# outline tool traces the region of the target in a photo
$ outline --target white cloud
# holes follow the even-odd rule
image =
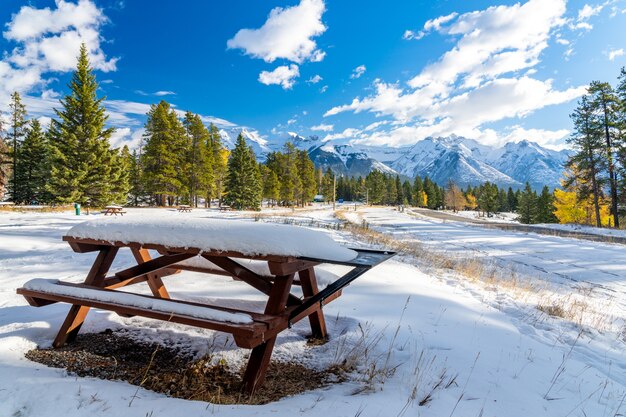
[[[536,129],[534,128],[526,129],[518,125],[516,125],[509,128],[509,133],[504,136],[502,136],[498,139],[499,145],[502,145],[509,142],[519,142],[523,140],[527,140],[535,142],[542,146],[558,150],[566,147],[563,141],[571,132],[567,129],[552,130]]]
[[[609,60],[612,61],[613,61],[618,57],[624,56],[624,49],[622,48],[618,49],[611,49],[607,54]]]
[[[143,96],[159,96],[176,95],[175,91],[162,90],[150,93],[151,92],[146,92],[142,90],[135,90],[135,94],[136,93]]]
[[[427,136],[456,134],[489,140],[481,125],[501,120],[520,118],[546,106],[568,102],[584,94],[586,86],[576,86],[562,90],[554,89],[552,80],[540,80],[532,77],[550,38],[564,25],[565,0],[548,1],[530,0],[526,3],[507,6],[497,6],[460,15],[452,14],[427,22],[425,29],[437,31],[455,40],[454,46],[433,63],[425,67],[404,86],[375,80],[373,93],[363,98],[354,98],[351,103],[330,108],[323,116],[328,117],[343,112],[371,112],[379,116],[391,117],[393,122],[389,129],[356,135],[358,140],[391,145],[411,144]]]
[[[259,75],[258,79],[262,84],[269,85],[281,85],[283,89],[291,89],[295,82],[295,78],[299,77],[299,69],[297,65],[293,64],[287,66],[280,66],[276,68],[272,71],[262,71]]]
[[[406,30],[403,35],[403,39],[408,40],[417,40],[421,39],[425,36],[430,32],[434,30],[439,31],[443,25],[454,19],[454,18],[458,16],[458,13],[454,12],[448,15],[442,16],[426,21],[424,25],[422,30],[416,32],[412,30]]]
[[[22,6],[6,25],[7,29],[2,35],[9,41],[15,43],[13,49],[5,53],[0,62],[0,107],[6,107],[10,93],[14,91],[26,94],[37,89],[45,89],[47,82],[44,78],[44,74],[57,72],[61,73],[73,70],[76,65],[76,59],[81,43],[86,43],[92,68],[103,71],[115,71],[117,58],[107,59],[100,46],[102,39],[99,32],[102,25],[107,22],[106,16],[89,0],[81,0],[76,4],[62,0],[56,0],[55,7],[38,9],[31,6]],[[41,106],[46,107],[45,101]]]
[[[320,88],[320,93],[325,93],[328,89],[328,85],[325,85]]]
[[[289,119],[287,122],[288,127],[290,125],[296,124],[295,123],[298,121],[295,118],[293,119]]]
[[[592,6],[588,4],[585,4],[582,9],[579,10],[577,20],[579,21],[583,21],[588,19],[591,17],[600,13],[604,6],[604,4],[600,4],[598,5]]]
[[[364,65],[359,65],[359,66],[355,68],[350,76],[351,79],[357,79],[361,77],[366,71],[366,66]]]
[[[327,30],[321,19],[326,7],[323,0],[301,0],[299,5],[285,8],[277,7],[272,10],[263,26],[257,29],[240,29],[233,38],[227,41],[227,48],[232,49],[241,49],[247,54],[270,63],[277,59],[282,58],[299,64],[307,60],[315,62],[321,61],[324,57],[324,52],[317,49],[317,44],[312,38],[319,36]]]
[[[316,84],[323,80],[323,78],[319,75],[317,74],[313,76],[308,80],[306,82],[310,84]]]
[[[424,37],[425,33],[422,31],[417,32],[410,30],[406,30],[403,34],[402,38],[405,40],[418,40]]]
[[[322,140],[324,142],[340,139],[348,139],[355,138],[359,133],[360,135],[360,130],[353,128],[348,128],[343,131],[339,133],[331,134],[326,135]]]
[[[328,132],[333,131],[334,127],[334,125],[330,124],[323,124],[324,123],[314,126],[311,127],[311,130],[315,131],[319,131]]]

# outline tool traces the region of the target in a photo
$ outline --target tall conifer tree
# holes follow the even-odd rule
[[[236,141],[235,147],[230,154],[228,162],[228,172],[226,180],[226,186],[227,192],[225,200],[230,206],[239,210],[244,209],[249,209],[256,210],[260,209],[262,188],[259,171],[254,153],[240,133]]]
[[[18,203],[24,201],[24,196],[21,189],[22,185],[18,179],[24,175],[19,171],[21,171],[23,167],[19,160],[20,147],[26,133],[26,125],[27,127],[26,114],[27,114],[25,105],[22,103],[20,94],[17,92],[12,93],[9,105],[10,111],[9,133],[11,142],[12,174],[9,184],[9,191],[14,202]]]
[[[47,140],[39,122],[37,119],[32,119],[27,130],[26,136],[19,149],[18,156],[20,168],[17,174],[17,183],[20,184],[19,191],[18,202],[27,204],[32,203],[36,203],[41,204],[46,203],[50,200],[50,196],[45,187],[49,173],[49,164]]]
[[[58,119],[53,119],[50,129],[51,169],[48,189],[59,203],[77,202],[82,204],[89,203],[95,206],[101,206],[110,202],[113,197],[111,193],[112,187],[111,169],[114,162],[114,153],[110,150],[109,139],[114,129],[104,127],[108,118],[103,104],[104,97],[97,98],[98,85],[88,58],[87,47],[82,43],[78,59],[77,68],[69,84],[70,94],[61,100],[62,110],[55,110]]]

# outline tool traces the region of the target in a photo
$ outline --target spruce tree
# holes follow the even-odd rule
[[[151,194],[156,205],[161,206],[174,203],[173,196],[177,196],[183,185],[180,179],[184,156],[180,150],[184,147],[180,145],[184,140],[184,130],[174,111],[167,102],[162,101],[158,104],[151,106],[145,126],[143,150],[141,157],[141,162],[143,169],[143,179],[147,193]]]
[[[110,178],[111,180],[110,201],[117,204],[125,204],[128,202],[128,198],[131,188],[130,180],[131,172],[131,168],[133,164],[133,157],[129,150],[128,146],[124,145],[120,152],[116,149],[111,150],[111,171]]]
[[[133,206],[138,207],[144,196],[144,189],[142,177],[142,171],[140,159],[141,159],[136,150],[134,150],[131,155],[129,162],[129,184],[130,188],[128,198],[128,203]]]
[[[199,115],[187,112],[183,121],[187,135],[186,154],[185,163],[187,176],[185,180],[189,194],[188,199],[191,205],[198,206],[199,195],[206,195],[206,190],[212,187],[214,182],[213,167],[213,145],[211,140],[209,131],[204,125]]]
[[[110,150],[109,139],[114,129],[105,127],[108,117],[102,104],[104,97],[97,98],[98,85],[88,58],[86,46],[82,44],[80,50],[77,67],[68,86],[72,92],[61,100],[62,110],[55,110],[57,118],[52,120],[50,129],[51,169],[48,190],[54,195],[57,202],[64,203],[77,202],[83,204],[89,203],[95,206],[102,206],[108,204],[112,197],[111,170],[114,163],[114,155]]]
[[[573,177],[584,185],[579,188],[579,199],[585,199],[591,194],[594,202],[595,217],[597,227],[601,227],[600,204],[604,182],[600,174],[604,169],[607,160],[601,155],[604,148],[603,139],[596,116],[587,96],[582,96],[573,114],[570,115],[574,124],[574,132],[566,141],[574,147],[575,154],[570,157],[567,163],[568,167],[575,167],[576,177]],[[565,184],[565,188],[569,187],[571,181]]]
[[[554,213],[556,209],[554,205],[554,195],[549,190],[548,186],[544,186],[541,193],[537,198],[537,208],[536,215],[534,221],[536,223],[558,223],[558,220]]]
[[[425,176],[423,183],[424,191],[426,195],[427,200],[426,205],[429,209],[433,209],[437,208],[438,200],[438,196],[437,185],[430,180],[428,176]]]
[[[296,162],[300,184],[300,203],[303,207],[307,203],[312,201],[316,193],[315,168],[313,163],[309,156],[308,152],[305,150],[296,150],[296,154],[297,162]]]
[[[529,224],[534,223],[537,216],[537,197],[535,193],[530,186],[531,185],[527,182],[524,189],[521,193],[518,204],[518,222],[525,224]]]
[[[4,123],[0,117],[0,200],[4,200],[6,189],[10,176],[11,169],[10,148],[6,142],[4,132]]]
[[[237,138],[235,146],[230,155],[228,162],[228,172],[226,180],[226,194],[225,201],[232,207],[239,210],[246,209],[259,210],[261,203],[262,186],[259,171],[254,153],[241,134]]]
[[[513,191],[511,187],[509,187],[507,193],[507,202],[509,209],[511,212],[515,212],[517,209],[517,204],[518,204],[516,195]]]
[[[38,120],[32,119],[26,132],[26,136],[18,150],[18,157],[20,168],[17,173],[17,184],[20,184],[18,202],[29,204],[33,203],[42,204],[49,202],[50,196],[45,187],[48,179],[49,171],[48,145],[46,137]]]
[[[211,198],[214,197],[218,199],[218,205],[221,206],[224,190],[224,185],[226,180],[227,170],[227,164],[229,156],[229,152],[223,144],[221,136],[217,127],[211,123],[209,127],[209,140],[207,143],[207,151],[211,150],[213,154],[212,163],[214,180],[212,184],[207,184],[207,207],[209,207]]]
[[[263,185],[263,190],[262,197],[268,200],[268,205],[275,206],[279,198],[280,186],[279,182],[278,177],[274,171],[265,165],[261,165],[259,168],[261,173]]]
[[[19,159],[20,147],[26,133],[26,128],[27,124],[26,117],[27,112],[24,104],[22,103],[20,93],[14,92],[11,96],[9,104],[10,112],[9,116],[10,120],[9,125],[9,131],[12,149],[11,153],[12,165],[12,176],[9,185],[9,190],[13,202],[20,203],[25,201],[25,196],[21,190],[22,185],[18,179],[24,175],[21,171],[25,168]]]
[[[423,207],[426,205],[424,199],[424,190],[423,183],[419,175],[416,175],[414,180],[412,192],[413,198],[413,205],[417,207]]]
[[[497,212],[499,204],[499,193],[497,185],[493,184],[489,182],[485,182],[482,186],[479,187],[479,194],[477,198],[478,207],[487,214],[487,217],[491,217],[493,213]]]

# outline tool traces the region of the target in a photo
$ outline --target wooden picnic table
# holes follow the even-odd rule
[[[252,349],[243,380],[245,392],[252,393],[263,383],[277,335],[297,322],[308,317],[313,337],[325,338],[327,334],[322,305],[339,297],[346,286],[374,266],[393,256],[394,252],[354,249],[354,259],[325,259],[303,256],[265,253],[253,254],[246,250],[225,250],[223,246],[213,249],[207,248],[200,240],[189,239],[197,244],[184,247],[139,241],[138,234],[126,241],[103,239],[107,224],[84,223],[92,230],[92,238],[84,230],[72,237],[72,230],[63,238],[76,253],[99,252],[83,284],[37,279],[28,282],[16,291],[25,297],[30,305],[38,307],[58,302],[67,302],[72,306],[53,343],[56,348],[75,339],[91,307],[113,311],[123,316],[141,316],[231,333],[238,347]],[[230,276],[249,285],[267,296],[267,302],[263,313],[205,303],[191,302],[171,298],[162,279],[183,270]],[[353,268],[321,290],[317,287],[316,266],[325,263],[345,265]],[[252,236],[271,238],[267,232],[275,229],[260,226],[288,227],[300,230],[301,236],[294,236],[295,241],[312,237],[331,239],[325,234],[294,226],[273,225],[250,223]],[[109,275],[109,270],[120,248],[129,248],[138,264]],[[144,282],[149,286],[152,296],[117,290]],[[268,273],[255,272],[244,263],[249,260],[263,264]],[[211,244],[229,240],[228,235],[218,236],[207,234]],[[221,230],[236,229],[235,221],[219,220],[227,223]],[[292,293],[295,285],[301,286],[302,298]],[[183,228],[178,238],[182,238],[194,230]],[[205,264],[189,263],[190,258],[201,259]],[[242,232],[238,230],[230,241],[235,242]],[[160,256],[152,259],[149,250],[155,250]],[[119,221],[108,223],[124,227]],[[189,227],[195,225],[185,218]],[[199,285],[206,285],[206,281],[199,281]],[[158,229],[153,227],[148,233]],[[285,247],[294,245],[288,242]],[[260,247],[265,250],[261,240]]]
[[[177,207],[177,211],[180,212],[191,212],[192,209],[191,206],[187,205],[180,205]]]
[[[118,214],[122,216],[127,212],[124,209],[124,207],[115,205],[108,205],[110,206],[106,206],[102,212],[105,216],[109,215],[113,215],[117,216]]]

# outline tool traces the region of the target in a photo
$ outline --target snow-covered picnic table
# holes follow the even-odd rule
[[[109,310],[125,316],[143,316],[231,333],[237,345],[252,350],[244,378],[246,392],[252,392],[263,383],[277,334],[308,316],[314,338],[326,338],[326,328],[322,306],[340,296],[344,287],[374,266],[395,254],[391,252],[344,248],[322,232],[294,226],[228,220],[168,217],[132,218],[99,218],[79,224],[70,229],[63,238],[78,253],[99,252],[83,284],[75,284],[53,280],[33,279],[16,291],[37,307],[57,302],[73,304],[53,344],[56,348],[74,340],[91,307]],[[172,299],[163,282],[164,277],[173,275],[182,270],[227,275],[244,282],[269,296],[263,314],[234,308]],[[343,276],[324,277],[330,282],[323,289],[319,289],[315,268],[322,264],[340,264],[353,268]],[[120,248],[131,249],[137,264],[110,275],[109,270]],[[116,290],[146,281],[153,296]],[[300,285],[303,296],[299,297],[291,293],[294,285]],[[153,259],[149,250],[157,251],[159,256]]]
[[[114,216],[113,215],[117,216],[118,214],[122,216],[126,213],[126,212],[122,206],[114,205],[107,205],[102,212],[105,216],[110,215]]]

